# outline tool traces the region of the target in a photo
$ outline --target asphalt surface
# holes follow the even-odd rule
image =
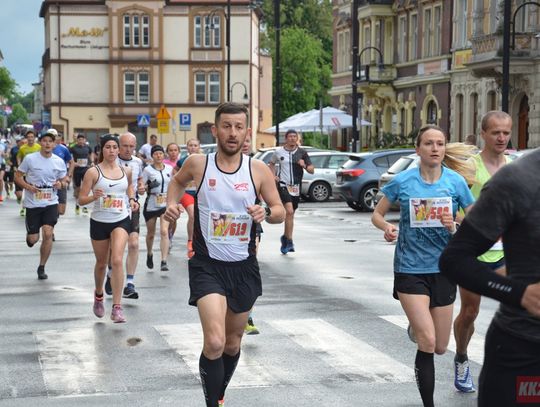
[[[114,324],[108,319],[112,300],[106,299],[106,317],[100,320],[92,314],[93,270],[94,259],[89,238],[89,216],[75,216],[71,197],[66,214],[55,228],[56,241],[46,269],[50,279],[37,281],[39,244],[31,249],[26,246],[24,221],[14,200],[7,200],[0,207],[0,406],[185,406],[204,406],[197,370],[202,338],[196,308],[187,305],[189,293],[185,247],[185,219],[181,219],[169,262],[169,273],[146,270],[145,227],[141,225],[141,252],[135,282],[141,298],[123,301],[127,324]],[[282,225],[265,225],[259,255],[264,293],[255,306],[254,319],[262,334],[244,337],[240,364],[226,394],[226,406],[420,406],[421,402],[414,380],[413,366],[416,349],[406,336],[406,320],[398,302],[391,297],[393,248],[370,223],[370,214],[353,212],[342,201],[319,204],[301,204],[295,224],[296,252],[285,256],[278,253]],[[436,358],[436,406],[476,406],[476,394],[458,394],[453,387],[453,351]],[[478,321],[474,344],[469,351],[475,379],[480,371],[483,337],[496,306],[493,301],[485,300]],[[157,240],[154,245],[154,263],[160,264]],[[397,213],[392,213],[389,218],[397,220]]]

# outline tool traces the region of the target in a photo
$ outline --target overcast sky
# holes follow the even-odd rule
[[[42,0],[0,0],[0,50],[4,58],[3,65],[8,68],[12,76],[19,85],[18,91],[25,94],[33,90],[32,83],[38,82],[42,56],[44,52],[44,20],[38,16]]]

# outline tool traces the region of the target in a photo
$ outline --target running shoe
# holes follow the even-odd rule
[[[288,240],[283,234],[280,238],[281,245],[280,250],[282,254],[287,254],[289,250],[287,248],[288,244]]]
[[[48,279],[48,275],[45,272],[45,267],[41,265],[40,265],[37,270],[38,279],[41,280],[43,280]]]
[[[409,324],[407,328],[407,333],[409,338],[411,342],[416,343],[416,338],[413,330],[410,324]]]
[[[218,407],[224,407],[224,399],[220,400],[218,402]]]
[[[147,255],[147,258],[146,262],[147,268],[152,269],[153,269],[154,265],[153,260],[153,255]]]
[[[111,320],[115,323],[122,323],[126,322],[126,320],[123,314],[123,310],[121,305],[117,304],[113,306],[111,316]]]
[[[4,199],[2,195],[0,195],[0,203],[4,201]]]
[[[286,247],[288,252],[295,252],[295,249],[294,244],[292,240],[288,240],[287,242],[287,246]]]
[[[83,207],[82,209],[82,213],[84,214],[88,214],[88,210],[87,207]]]
[[[165,261],[161,261],[160,270],[161,271],[169,271],[169,269],[167,265],[167,262]]]
[[[112,295],[112,291],[111,280],[109,276],[106,276],[105,287],[104,287],[106,295]]]
[[[22,217],[25,217],[26,212],[25,208],[21,208],[19,214],[20,212],[20,216]]]
[[[80,215],[80,207],[78,206],[76,206],[75,210],[75,214],[78,215]]]
[[[94,298],[93,311],[96,317],[101,318],[105,315],[105,310],[103,302],[103,296],[100,298],[97,297],[94,290]]]
[[[473,381],[472,375],[470,371],[469,361],[466,360],[462,363],[454,361],[455,369],[455,387],[461,392],[467,393],[471,393],[476,391]]]
[[[256,326],[254,325],[253,320],[250,316],[244,330],[247,336],[248,335],[255,335],[260,333],[260,332]]]
[[[138,299],[139,297],[138,293],[136,292],[135,287],[133,283],[127,283],[127,284],[123,291],[123,298],[134,299]]]

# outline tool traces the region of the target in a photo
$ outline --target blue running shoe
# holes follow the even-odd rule
[[[107,295],[112,295],[112,290],[111,281],[109,276],[106,276],[105,286],[104,289]]]
[[[295,252],[295,249],[294,244],[292,240],[288,240],[287,245],[288,252]]]
[[[283,234],[280,238],[281,244],[280,250],[282,254],[287,254],[289,250],[287,248],[288,244],[288,240]]]
[[[469,361],[467,359],[462,363],[454,361],[455,367],[455,387],[461,392],[467,393],[471,393],[476,391],[470,371]]]
[[[136,292],[135,287],[133,283],[127,283],[127,284],[123,291],[123,298],[136,299],[140,298],[139,297],[138,293]]]

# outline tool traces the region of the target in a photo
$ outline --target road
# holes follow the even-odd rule
[[[52,255],[46,269],[50,279],[39,282],[36,273],[39,245],[29,250],[24,242],[25,228],[13,199],[1,205],[0,244],[0,406],[171,406],[192,407],[204,405],[198,377],[198,362],[202,338],[196,309],[187,305],[189,293],[185,252],[185,219],[181,219],[170,260],[171,272],[149,271],[145,268],[144,225],[141,229],[141,254],[135,282],[140,295],[139,300],[123,300],[127,324],[115,325],[107,317],[100,321],[92,314],[93,258],[89,237],[89,217],[75,215],[72,199],[68,203],[68,213],[58,222]],[[295,229],[296,252],[285,256],[278,253],[282,225],[265,225],[259,254],[264,293],[255,306],[254,319],[262,334],[245,337],[240,363],[226,396],[226,406],[419,406],[421,402],[414,380],[413,366],[416,347],[408,340],[405,329],[407,324],[399,303],[391,297],[393,248],[370,223],[370,214],[353,212],[340,201],[320,204],[305,203],[299,208]],[[453,386],[453,351],[436,358],[436,405],[441,406],[476,406],[476,396],[456,393]],[[484,300],[475,335],[469,353],[475,378],[479,375],[484,335],[496,306],[492,300]],[[111,305],[110,297],[106,302],[107,313]]]

